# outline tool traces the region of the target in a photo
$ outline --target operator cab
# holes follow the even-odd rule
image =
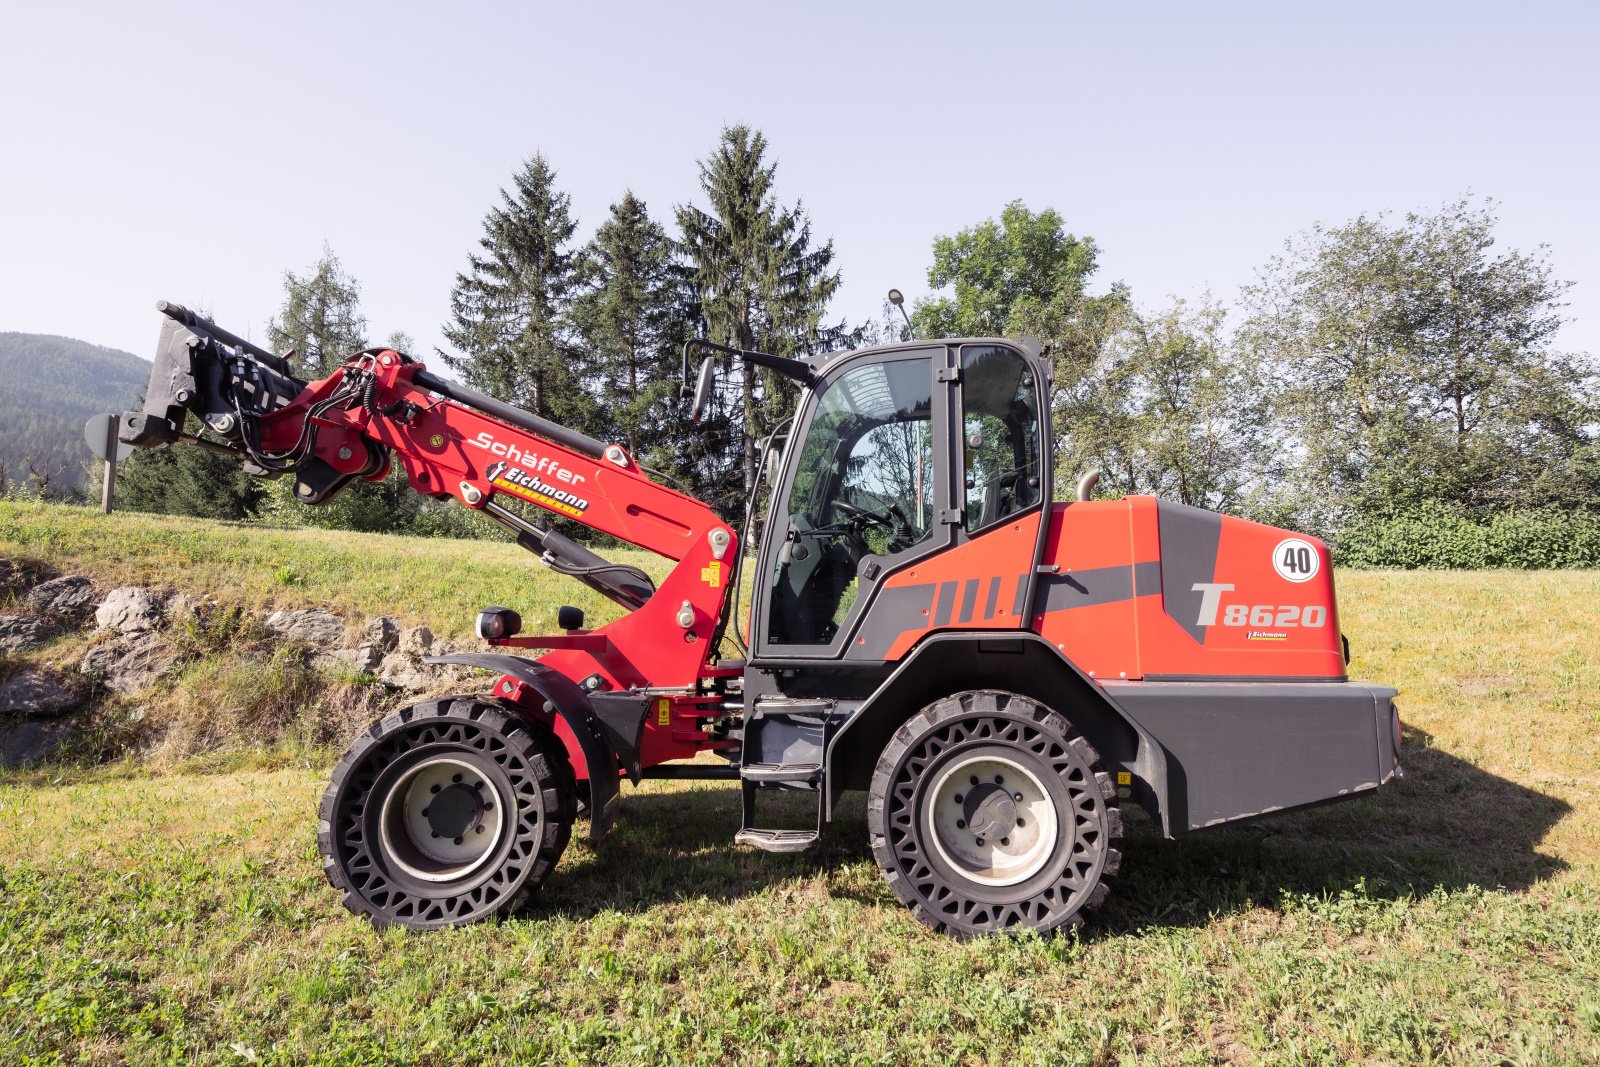
[[[804,656],[835,655],[861,626],[880,580],[1017,514],[1035,508],[1047,494],[1040,398],[1047,380],[1038,357],[1007,341],[978,340],[899,345],[843,354],[824,366],[800,408],[784,475],[776,486],[758,576],[755,635],[757,655]]]

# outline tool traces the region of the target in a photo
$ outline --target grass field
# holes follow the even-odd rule
[[[317,866],[314,811],[330,753],[307,745],[195,759],[158,773],[135,761],[0,773],[0,1063],[98,1062],[467,1063],[480,1062],[903,1063],[1596,1063],[1600,1045],[1600,573],[1343,573],[1341,608],[1360,676],[1399,685],[1407,727],[1406,780],[1378,797],[1167,843],[1136,817],[1108,906],[1076,937],[954,943],[926,933],[882,886],[868,852],[861,804],[853,804],[819,853],[785,858],[733,847],[738,796],[729,788],[654,783],[627,793],[619,829],[599,846],[577,838],[528,913],[508,921],[433,935],[379,934],[344,913]],[[457,634],[486,591],[514,605],[571,601],[584,590],[540,571],[511,547],[271,531],[0,505],[0,556],[40,558],[107,579],[204,586],[253,605],[328,604],[355,615],[386,611]]]

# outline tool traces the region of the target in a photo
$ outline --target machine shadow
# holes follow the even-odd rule
[[[1403,757],[1407,777],[1372,796],[1246,824],[1203,831],[1167,842],[1142,811],[1128,811],[1121,873],[1112,881],[1110,899],[1086,931],[1088,937],[1120,935],[1153,926],[1203,925],[1216,915],[1251,907],[1282,908],[1297,899],[1355,893],[1368,898],[1393,899],[1478,887],[1521,891],[1567,868],[1563,861],[1538,851],[1545,835],[1573,809],[1565,801],[1497,776],[1436,748],[1427,732],[1407,727]],[[801,855],[769,855],[732,845],[740,821],[738,788],[720,783],[675,792],[625,793],[624,812],[610,840],[593,845],[576,837],[567,859],[535,900],[536,911],[580,917],[607,910],[636,911],[682,900],[730,901],[759,893],[770,886],[871,860],[862,797],[851,794],[817,850]],[[831,892],[866,903],[898,906],[886,887],[858,888],[859,879],[835,879]],[[812,814],[809,794],[763,801],[765,810],[789,816],[798,827]]]
[[[1547,833],[1573,809],[1566,801],[1498,776],[1436,748],[1427,731],[1406,727],[1401,761],[1407,776],[1369,797],[1165,841],[1142,812],[1130,819],[1122,870],[1098,922],[1090,925],[1091,936],[1133,932],[1148,926],[1203,925],[1215,915],[1248,907],[1282,908],[1296,900],[1354,894],[1368,899],[1391,900],[1478,888],[1520,892],[1568,868],[1566,862],[1538,850]]]

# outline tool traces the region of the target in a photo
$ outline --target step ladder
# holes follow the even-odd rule
[[[743,824],[734,841],[771,852],[792,853],[808,850],[818,842],[823,824],[825,751],[835,723],[833,700],[785,699],[759,699],[745,722],[740,771],[743,807]],[[757,797],[775,790],[804,791],[815,796],[816,814],[813,827],[781,828],[760,826],[757,817]]]

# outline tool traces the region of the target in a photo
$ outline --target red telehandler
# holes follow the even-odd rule
[[[814,845],[845,790],[866,790],[870,848],[895,895],[932,929],[960,936],[1076,924],[1102,901],[1119,864],[1120,798],[1138,802],[1167,836],[1369,793],[1400,774],[1395,689],[1347,681],[1328,550],[1314,538],[1147,497],[1089,501],[1087,478],[1071,502],[1054,502],[1048,366],[1031,344],[992,339],[917,341],[796,360],[692,341],[684,353],[685,396],[698,419],[726,361],[780,372],[803,386],[787,447],[769,446],[770,508],[754,551],[747,637],[736,621],[743,532],[705,504],[651,480],[628,452],[453,383],[396,350],[363,351],[320,382],[298,381],[286,362],[175,304],[158,304],[165,318],[143,411],[124,415],[121,441],[149,448],[184,441],[236,457],[253,476],[291,476],[297,499],[321,505],[355,480],[383,478],[397,459],[415,492],[458,501],[510,529],[525,549],[628,609],[619,620],[588,630],[578,609],[561,607],[556,635],[524,636],[516,610],[486,606],[476,631],[495,651],[439,658],[491,672],[483,692],[418,703],[375,722],[338,761],[321,804],[319,841],[327,876],[350,909],[379,924],[434,929],[513,911],[552,873],[584,801],[592,839],[613,826],[622,778],[726,778],[743,790],[742,844],[785,853]],[[542,509],[675,561],[661,584],[534,521]],[[815,800],[815,822],[779,828],[758,812],[773,790],[803,791]]]

